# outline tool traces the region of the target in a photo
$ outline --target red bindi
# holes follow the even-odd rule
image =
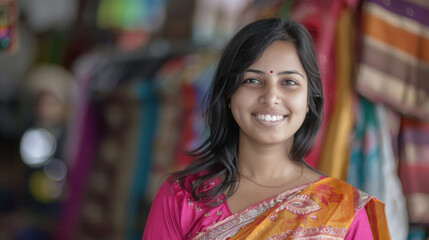
[[[273,71],[273,70],[271,70],[270,72],[272,75]]]

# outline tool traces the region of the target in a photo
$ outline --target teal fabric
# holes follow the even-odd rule
[[[140,229],[139,220],[142,216],[138,215],[143,211],[142,207],[144,202],[144,198],[148,189],[149,175],[151,169],[152,149],[153,141],[158,120],[158,101],[155,92],[155,83],[152,81],[140,81],[137,89],[141,107],[140,114],[140,132],[138,133],[139,139],[138,155],[135,167],[135,171],[133,174],[133,183],[130,192],[130,196],[128,209],[127,238],[129,240],[136,240],[142,238],[143,229]]]
[[[381,143],[380,126],[377,117],[376,110],[376,106],[371,102],[364,98],[360,98],[360,106],[355,124],[354,135],[352,143],[349,169],[348,174],[348,182],[354,186],[366,192],[371,195],[383,200],[384,192],[384,180],[382,172],[381,150],[380,141]]]

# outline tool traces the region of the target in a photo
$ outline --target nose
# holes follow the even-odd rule
[[[262,94],[260,98],[260,102],[268,105],[269,106],[273,106],[281,103],[281,99],[280,94],[281,94],[278,88],[275,84],[270,84],[266,85]]]

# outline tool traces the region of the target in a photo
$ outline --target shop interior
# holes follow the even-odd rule
[[[170,173],[184,168],[195,159],[185,153],[198,147],[209,133],[202,112],[205,96],[223,48],[232,35],[246,24],[261,18],[276,17],[294,20],[306,26],[315,41],[324,87],[325,102],[323,124],[314,149],[306,159],[307,163],[328,175],[342,179],[384,202],[392,239],[429,240],[429,102],[429,2],[421,0],[199,0],[0,0],[0,240],[94,239],[141,239],[151,204],[160,186]]]

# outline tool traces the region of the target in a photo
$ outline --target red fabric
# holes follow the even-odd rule
[[[301,1],[297,1],[292,10],[291,18],[296,21],[301,23],[308,29],[314,40],[316,45],[321,71],[325,101],[324,110],[324,115],[320,132],[313,150],[306,159],[307,163],[314,167],[317,167],[322,147],[322,143],[325,133],[326,127],[332,112],[334,104],[336,88],[335,81],[336,68],[335,57],[335,49],[334,45],[336,29],[341,10],[343,6],[343,1],[324,1],[305,0]]]
[[[192,86],[185,82],[182,88],[182,100],[184,115],[183,129],[179,140],[179,144],[178,148],[176,165],[177,169],[182,169],[189,165],[192,161],[196,160],[194,158],[184,153],[194,149],[189,149],[192,141],[196,136],[193,125],[192,117],[196,99],[196,93]]]

